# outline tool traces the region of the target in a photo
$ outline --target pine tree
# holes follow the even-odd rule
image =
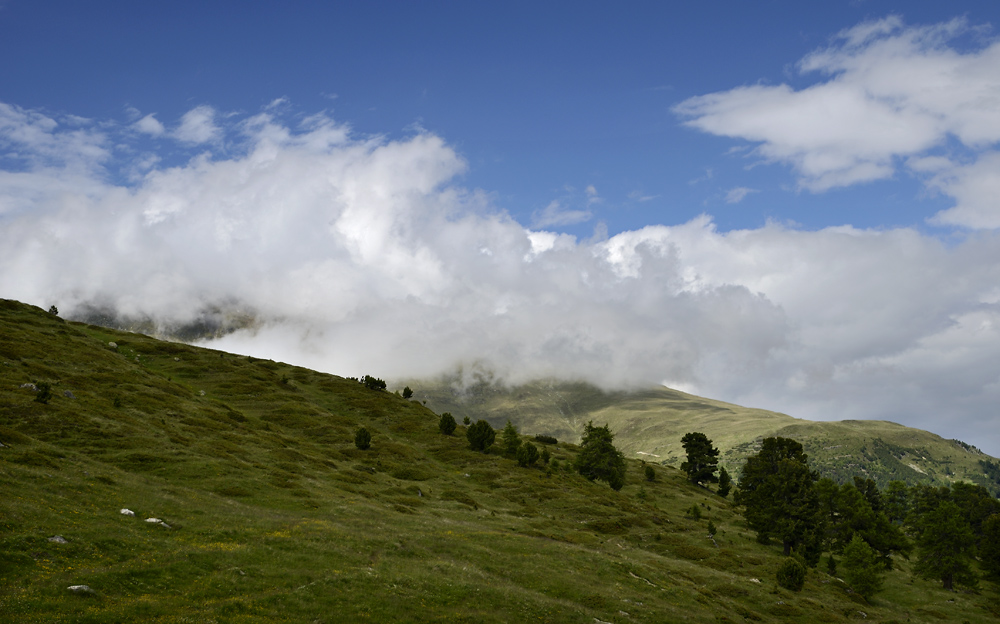
[[[365,427],[360,427],[356,433],[354,442],[356,447],[361,450],[367,450],[371,445],[372,436]]]
[[[466,436],[472,450],[477,450],[485,453],[488,449],[495,442],[496,432],[486,420],[479,420],[467,428]]]
[[[915,573],[924,578],[941,580],[945,590],[953,590],[955,582],[968,586],[974,586],[977,580],[971,566],[974,559],[975,537],[967,520],[963,516],[962,511],[952,500],[942,500],[934,508],[919,516],[918,556],[914,569]]]
[[[613,445],[614,435],[607,424],[602,427],[594,427],[591,420],[585,427],[580,450],[575,461],[575,467],[581,475],[590,480],[599,480],[606,481],[613,490],[619,490],[623,487],[625,475],[625,462],[623,454]]]
[[[454,418],[450,412],[443,412],[439,421],[439,430],[445,435],[451,435],[457,427],[457,424]]]
[[[715,474],[717,469],[719,450],[712,446],[712,442],[705,434],[698,432],[692,432],[684,435],[681,440],[687,455],[687,460],[681,464],[681,469],[688,473],[688,477],[691,482],[696,484],[717,482],[718,478]]]
[[[744,506],[744,516],[748,524],[758,535],[758,540],[766,544],[771,537],[780,538],[786,557],[794,550],[803,556],[811,566],[819,561],[822,531],[819,498],[813,486],[819,475],[809,469],[802,445],[792,439],[773,437],[763,440],[761,450],[747,459],[734,497],[736,504]]]
[[[845,580],[852,589],[867,600],[882,589],[883,580],[882,575],[884,567],[879,560],[878,553],[870,547],[860,534],[855,534],[848,545],[844,549],[841,564],[844,569]]]
[[[525,467],[532,466],[537,462],[539,455],[537,448],[532,443],[528,442],[519,446],[516,455],[517,461],[520,466]]]

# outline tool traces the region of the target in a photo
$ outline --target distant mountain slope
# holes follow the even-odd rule
[[[855,421],[813,422],[761,409],[747,408],[662,387],[630,392],[606,392],[586,383],[539,381],[511,388],[488,380],[460,389],[453,379],[409,382],[417,399],[424,400],[430,409],[489,420],[494,426],[502,426],[508,419],[525,432],[546,434],[575,442],[586,422],[608,423],[617,435],[616,441],[629,456],[676,466],[685,460],[680,438],[689,431],[703,431],[722,450],[722,462],[733,472],[756,450],[761,437],[780,436],[796,439],[803,444],[815,469],[839,481],[850,480],[856,473],[870,476],[882,486],[895,478],[913,484],[920,482],[944,484],[960,479],[979,483],[1000,494],[1000,479],[986,473],[982,462],[1000,463],[972,446],[920,430],[885,421]]]

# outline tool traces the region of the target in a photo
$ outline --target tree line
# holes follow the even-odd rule
[[[785,555],[811,567],[818,566],[825,552],[828,571],[836,574],[839,556],[845,578],[854,590],[868,599],[881,588],[882,575],[893,569],[893,557],[915,555],[914,574],[941,582],[945,590],[960,585],[973,588],[981,578],[1000,584],[1000,503],[984,486],[961,482],[939,487],[924,484],[908,487],[901,481],[892,481],[881,491],[872,479],[855,475],[852,483],[839,484],[811,470],[801,444],[790,438],[774,437],[763,439],[759,452],[747,458],[732,497],[761,544],[779,542]],[[694,484],[720,483],[716,493],[725,496],[729,493],[728,483],[723,488],[724,469],[718,469],[718,451],[704,434],[694,432],[681,438],[688,457],[682,468]]]

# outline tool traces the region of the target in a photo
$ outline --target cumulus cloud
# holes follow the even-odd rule
[[[807,232],[772,224],[755,230],[718,232],[708,216],[680,225],[657,225],[582,242],[553,228],[568,211],[556,204],[530,229],[512,219],[484,193],[454,183],[467,164],[442,138],[426,132],[398,140],[353,136],[345,126],[322,114],[293,123],[269,109],[218,130],[226,155],[195,145],[188,163],[160,169],[154,158],[130,186],[111,184],[113,169],[134,164],[106,157],[101,169],[70,174],[76,157],[54,158],[53,152],[79,150],[75,131],[40,113],[10,108],[0,140],[21,146],[22,167],[0,174],[0,202],[21,206],[0,216],[0,295],[82,316],[95,306],[169,327],[207,319],[252,318],[244,328],[211,342],[211,346],[300,364],[343,375],[376,374],[387,379],[432,375],[462,366],[486,366],[513,383],[541,376],[588,380],[610,388],[666,382],[717,398],[779,410],[806,418],[887,418],[965,439],[1000,454],[1000,437],[988,423],[1000,394],[1000,239],[988,232],[949,246],[911,229],[876,231],[843,227]],[[106,122],[102,134],[87,135],[95,145],[128,143],[135,131]]]
[[[893,177],[906,162],[914,162],[937,151],[948,160],[951,170],[946,178],[935,177],[927,182],[955,198],[956,208],[937,215],[936,222],[976,228],[1000,226],[1000,207],[987,196],[1000,172],[993,156],[1000,134],[1000,41],[982,38],[982,30],[961,19],[928,26],[906,26],[898,16],[860,24],[837,35],[829,46],[809,54],[798,63],[800,73],[821,75],[815,84],[798,90],[788,85],[750,85],[687,99],[673,108],[691,126],[712,134],[742,139],[758,144],[753,153],[766,161],[789,164],[798,173],[800,186],[814,192]],[[971,37],[974,44],[960,47],[958,42]]]

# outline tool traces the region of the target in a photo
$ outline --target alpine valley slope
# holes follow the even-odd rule
[[[469,451],[461,426],[452,437],[440,434],[437,415],[416,401],[307,369],[62,320],[35,307],[0,299],[0,622],[207,622],[234,623],[433,622],[846,622],[850,620],[987,623],[1000,618],[1000,602],[992,585],[974,593],[945,592],[938,583],[913,578],[904,559],[887,576],[885,590],[868,604],[823,570],[810,570],[803,591],[794,593],[776,586],[781,547],[759,545],[729,501],[690,484],[677,469],[656,465],[654,482],[645,481],[639,460],[628,460],[626,484],[619,493],[578,476],[570,467],[578,448],[564,442],[548,446],[553,462],[525,469],[498,454]],[[356,449],[353,435],[360,425],[372,432],[372,447]],[[706,532],[709,518],[718,528],[713,539]]]
[[[706,434],[720,450],[720,460],[735,477],[748,456],[756,452],[763,437],[782,436],[802,442],[814,470],[839,482],[849,482],[855,474],[870,477],[883,488],[894,478],[912,485],[919,483],[945,485],[957,480],[975,482],[1000,495],[1000,462],[971,445],[887,421],[858,421],[813,422],[770,411],[743,407],[662,387],[633,391],[604,391],[590,384],[546,380],[510,387],[481,372],[472,384],[463,385],[456,376],[429,381],[410,381],[416,397],[436,412],[450,411],[459,418],[486,419],[499,428],[509,420],[523,433],[545,434],[576,442],[588,420],[600,425],[607,423],[616,434],[616,444],[629,456],[667,465],[679,466],[686,456],[680,441],[685,432],[699,431]]]

